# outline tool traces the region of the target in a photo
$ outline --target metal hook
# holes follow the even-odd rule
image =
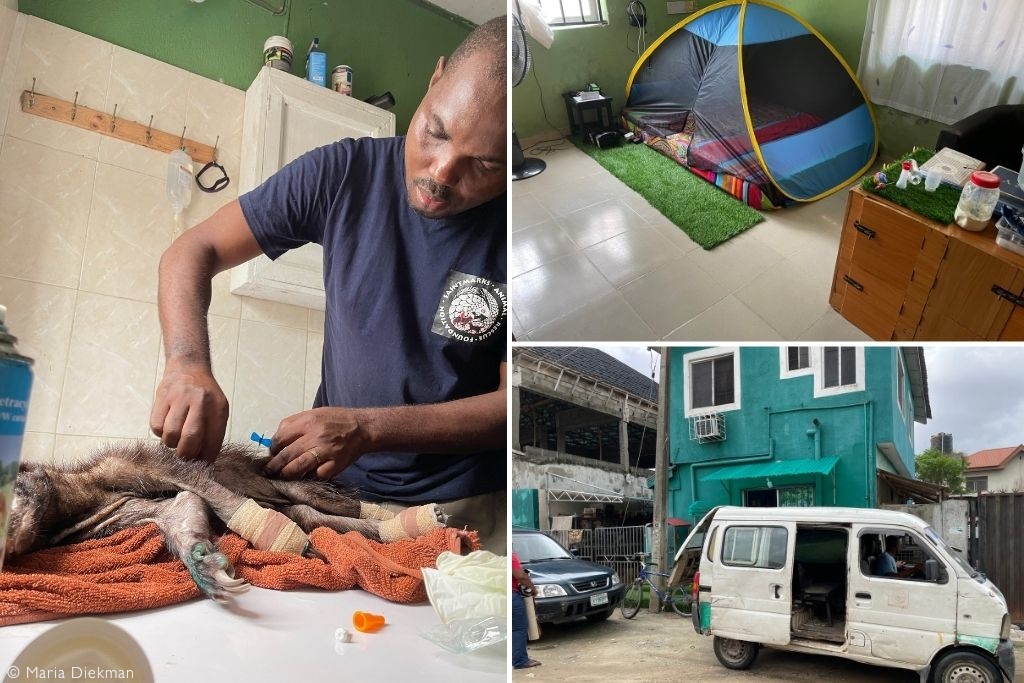
[[[183,125],[183,130],[179,140],[179,148],[183,150],[185,149],[184,144],[184,137],[186,129],[185,125],[184,127]]]
[[[215,140],[215,144],[213,149],[212,156],[213,161],[216,162],[217,160],[218,154],[217,154],[219,142],[219,136],[217,136]]]
[[[149,123],[147,127],[146,134],[146,141],[148,145],[151,141],[151,128],[153,119],[153,115],[151,115]]]
[[[71,121],[75,120],[77,113],[77,101],[79,93],[80,92],[76,91],[72,108],[71,115]]]
[[[32,87],[30,91],[29,102],[29,108],[32,108],[34,105],[34,99],[35,93],[34,91],[37,78],[33,77],[32,82]]]
[[[116,118],[117,104],[115,103],[110,126],[110,132],[114,132],[116,124]]]

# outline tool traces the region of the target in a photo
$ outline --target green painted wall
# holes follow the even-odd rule
[[[328,70],[341,63],[353,67],[353,96],[363,99],[390,90],[395,97],[396,130],[403,133],[423,94],[438,57],[449,54],[468,33],[468,28],[437,10],[432,10],[412,0],[288,0],[288,13],[278,17],[244,0],[207,0],[199,4],[185,0],[19,0],[19,10],[243,90],[247,89],[261,66],[264,40],[271,35],[286,35],[292,42],[297,55],[291,73],[304,75],[305,52],[316,34],[328,56]],[[278,7],[283,0],[265,0]]]
[[[776,347],[741,347],[740,352],[741,410],[724,412],[727,438],[722,442],[699,444],[689,439],[689,426],[685,418],[683,356],[702,347],[690,348],[673,348],[670,354],[670,462],[676,466],[670,476],[669,515],[689,519],[688,507],[695,498],[712,506],[720,504],[742,505],[745,488],[764,488],[764,481],[704,482],[701,478],[728,464],[741,464],[741,460],[772,453],[777,460],[814,458],[814,439],[807,434],[814,418],[820,422],[821,456],[840,456],[835,472],[835,489],[829,479],[798,475],[772,479],[776,486],[816,484],[816,504],[857,507],[874,506],[875,495],[876,443],[893,442],[912,472],[913,448],[909,431],[895,407],[895,349],[887,347],[865,348],[865,390],[814,399],[812,375],[781,379],[779,351]],[[692,471],[696,473],[696,498],[693,494]],[[911,401],[908,387],[905,400]]]
[[[601,85],[604,93],[614,98],[613,106],[616,111],[623,105],[626,80],[638,57],[630,48],[635,50],[636,28],[628,26],[625,10],[629,0],[607,0],[608,26],[556,30],[553,46],[547,50],[530,39],[531,54],[534,58],[534,69],[513,92],[513,120],[520,138],[525,140],[543,136],[568,127],[562,93],[579,89],[586,83],[595,82]],[[798,14],[823,34],[856,71],[866,17],[867,0],[822,3],[818,0],[785,0],[776,3]],[[688,15],[667,15],[662,0],[653,0],[645,3],[648,10],[648,45]],[[710,0],[699,0],[698,9],[715,4]]]

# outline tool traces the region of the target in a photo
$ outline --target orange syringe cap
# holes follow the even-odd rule
[[[356,629],[361,632],[375,632],[385,625],[385,619],[383,615],[359,611],[355,611],[353,615],[353,624]]]

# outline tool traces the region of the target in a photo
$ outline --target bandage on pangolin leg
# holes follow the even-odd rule
[[[360,506],[359,519],[389,520],[394,518],[396,514],[377,504],[360,501]]]
[[[380,540],[386,542],[408,538],[417,538],[436,528],[443,527],[447,517],[436,504],[428,504],[405,509],[401,511],[391,519],[381,521],[379,528]]]
[[[281,513],[271,509],[262,507],[252,499],[246,499],[227,522],[227,527],[253,544],[256,549],[288,552],[301,554],[308,541],[308,537],[297,524]]]

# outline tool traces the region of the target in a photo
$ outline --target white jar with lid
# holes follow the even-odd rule
[[[976,171],[971,174],[970,180],[965,184],[955,210],[954,219],[958,226],[964,229],[974,231],[980,231],[984,229],[991,219],[1000,195],[999,191],[1000,179],[995,174],[983,171]]]

